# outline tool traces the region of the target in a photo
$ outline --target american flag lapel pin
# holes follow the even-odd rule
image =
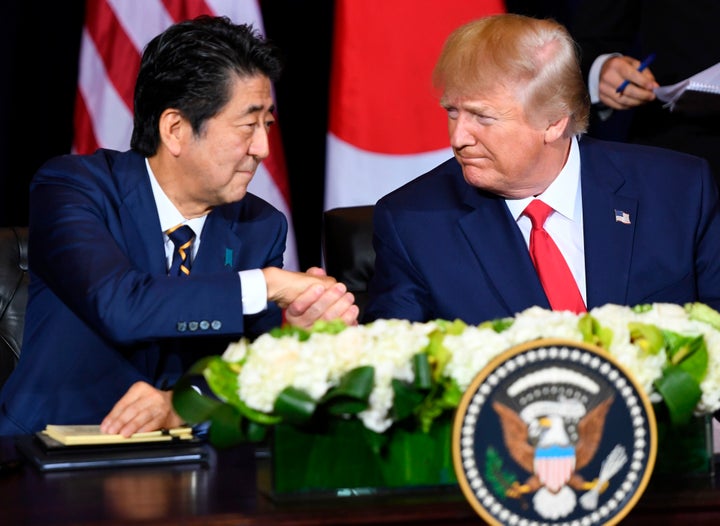
[[[629,213],[621,210],[615,209],[614,211],[615,221],[618,222],[625,224],[631,224],[630,216]]]

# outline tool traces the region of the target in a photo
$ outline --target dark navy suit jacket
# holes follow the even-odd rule
[[[580,143],[584,241],[588,308],[610,303],[629,305],[657,302],[684,303],[698,300],[720,309],[720,213],[717,188],[705,159],[656,148],[582,138]],[[378,201],[374,213],[375,273],[369,287],[370,295],[363,322],[379,318],[403,318],[419,321],[460,318],[471,324],[512,315],[534,305],[550,308],[532,263],[526,244],[503,199],[472,187],[464,181],[459,164],[453,158]],[[628,214],[629,224],[616,220],[616,212]]]
[[[65,156],[49,161],[31,182],[29,251],[30,285],[23,346],[19,363],[0,393],[0,436],[41,430],[47,424],[98,424],[134,381],[143,380],[162,388],[169,385],[200,356],[222,352],[229,342],[243,335],[253,337],[281,323],[280,311],[275,305],[255,316],[243,316],[239,270],[282,265],[288,221],[277,209],[250,193],[238,203],[216,207],[207,217],[190,277],[167,277],[163,238],[144,158],[136,153],[100,150],[88,157]]]

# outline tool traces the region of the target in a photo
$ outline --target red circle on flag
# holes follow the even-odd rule
[[[335,16],[335,34],[331,80],[330,131],[339,138],[363,150],[391,154],[412,154],[448,148],[446,116],[432,87],[431,73],[445,40],[453,30],[468,21],[504,11],[504,2],[496,0],[487,0],[479,4],[476,0],[407,0],[388,2],[380,0],[359,2],[350,0],[337,2]]]

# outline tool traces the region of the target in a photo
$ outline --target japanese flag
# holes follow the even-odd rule
[[[454,29],[471,20],[505,11],[504,2],[499,0],[336,0],[330,100],[325,189],[325,209],[346,206],[373,204],[382,196],[452,156],[449,144],[446,116],[432,87],[431,73],[445,40]]]

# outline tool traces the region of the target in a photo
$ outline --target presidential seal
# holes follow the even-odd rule
[[[573,341],[544,339],[514,347],[496,358],[476,376],[462,398],[453,426],[453,463],[460,486],[467,500],[484,520],[495,525],[549,525],[586,526],[617,523],[632,509],[647,485],[655,462],[657,437],[654,415],[649,399],[632,377],[605,350]]]

